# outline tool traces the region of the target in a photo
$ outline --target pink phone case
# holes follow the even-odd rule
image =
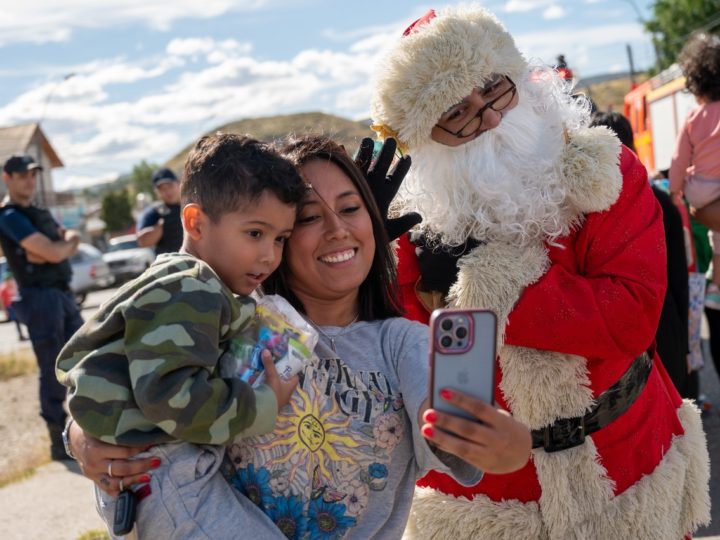
[[[492,311],[475,309],[438,309],[433,312],[430,322],[430,401],[433,409],[473,419],[468,413],[449,404],[439,396],[440,389],[446,388],[458,390],[489,403],[493,403],[496,356],[496,316]]]

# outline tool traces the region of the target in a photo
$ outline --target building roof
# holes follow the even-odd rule
[[[32,141],[36,136],[40,138],[40,143],[44,154],[49,160],[51,168],[62,167],[62,162],[37,123],[31,123],[5,127],[0,127],[0,162],[4,162],[6,159],[15,154],[25,154]]]

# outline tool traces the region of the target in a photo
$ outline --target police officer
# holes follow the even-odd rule
[[[147,209],[141,216],[137,226],[137,236],[138,244],[142,247],[154,247],[156,254],[178,251],[182,244],[183,232],[180,214],[180,184],[176,176],[170,169],[162,168],[154,172],[152,179],[154,189],[160,201]]]
[[[55,376],[55,360],[66,342],[82,324],[82,319],[69,287],[72,271],[68,259],[77,252],[80,238],[76,231],[68,231],[59,226],[49,211],[31,204],[37,185],[37,172],[42,169],[30,155],[11,156],[4,164],[2,176],[7,188],[7,195],[0,206],[0,244],[18,286],[19,299],[14,305],[18,319],[27,326],[40,371],[40,395],[41,415],[48,427],[51,443],[51,457],[55,460],[67,459],[62,439],[66,413],[63,407],[66,392]]]

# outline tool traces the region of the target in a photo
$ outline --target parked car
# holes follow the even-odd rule
[[[110,240],[107,252],[103,255],[103,259],[107,262],[117,282],[124,281],[138,276],[154,262],[155,254],[151,248],[144,248],[139,246],[135,235],[123,235]]]
[[[72,279],[70,283],[70,287],[75,296],[76,303],[80,305],[85,301],[87,294],[92,291],[108,287],[115,282],[115,278],[108,265],[103,259],[102,253],[96,248],[90,244],[80,243],[78,251],[70,260],[73,273]],[[0,260],[0,275],[1,277],[8,268],[6,260],[3,256]]]
[[[11,282],[9,285],[8,290],[0,290],[0,310],[4,315],[4,316],[1,322],[5,322],[10,320],[10,316],[7,310],[7,306],[8,300],[6,292],[8,292],[12,289],[14,281],[11,277]],[[9,269],[5,257],[0,257],[0,280],[5,280],[6,273]],[[0,282],[0,287],[4,287],[1,281]],[[15,289],[16,291],[16,284]]]
[[[80,305],[84,302],[88,292],[108,287],[115,282],[115,277],[112,273],[108,264],[103,258],[103,254],[96,248],[89,244],[81,243],[77,253],[70,260],[73,272],[70,287],[74,294],[77,304]]]

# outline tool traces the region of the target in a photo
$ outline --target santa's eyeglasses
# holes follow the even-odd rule
[[[476,135],[482,128],[484,114],[489,108],[496,112],[501,112],[510,105],[516,95],[517,89],[515,83],[507,76],[502,76],[499,80],[493,83],[488,87],[479,90],[479,94],[490,98],[463,126],[454,131],[438,123],[435,126],[455,137],[460,138],[467,138]],[[445,113],[440,121],[446,123],[452,123],[452,116],[461,112],[454,109],[467,106],[463,104],[458,104]],[[469,129],[479,118],[479,123],[471,129]]]

